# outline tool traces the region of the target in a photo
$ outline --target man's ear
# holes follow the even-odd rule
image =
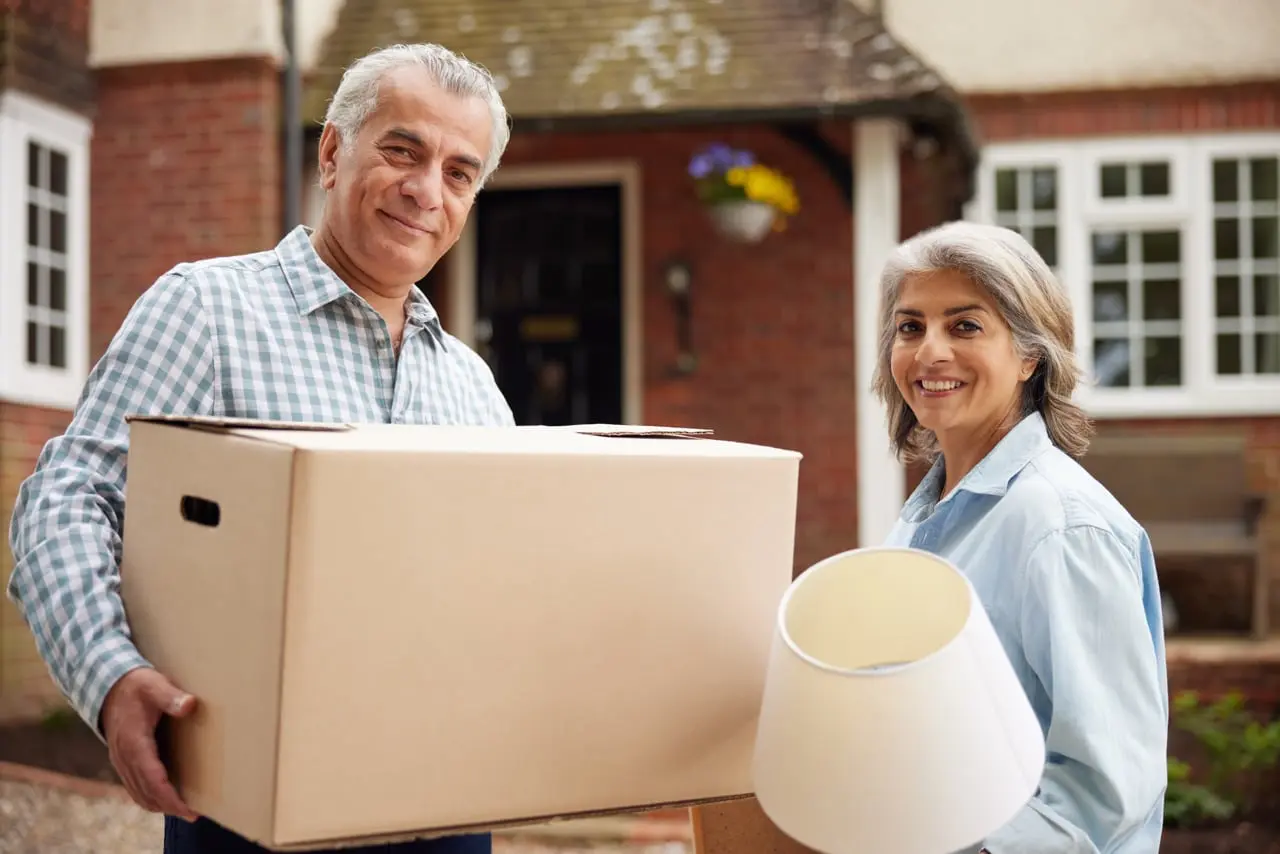
[[[318,164],[319,182],[322,188],[327,191],[332,190],[336,182],[336,162],[338,157],[340,138],[337,128],[332,123],[326,123],[322,132],[318,148]]]

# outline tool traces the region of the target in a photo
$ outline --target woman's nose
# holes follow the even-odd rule
[[[929,332],[925,334],[920,346],[917,351],[917,361],[922,364],[932,364],[951,360],[951,348],[944,335]]]

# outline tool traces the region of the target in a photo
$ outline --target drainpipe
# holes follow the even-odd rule
[[[303,129],[300,112],[301,94],[300,72],[296,50],[295,0],[281,0],[281,18],[284,49],[284,67],[282,101],[283,108],[284,164],[283,233],[287,233],[300,222]]]

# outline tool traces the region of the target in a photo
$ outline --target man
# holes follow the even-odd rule
[[[143,293],[91,374],[68,431],[45,446],[34,474],[21,486],[9,534],[16,562],[9,587],[58,686],[109,747],[111,761],[136,803],[165,816],[166,853],[264,851],[193,813],[171,784],[158,755],[155,732],[161,718],[189,716],[198,701],[149,665],[132,644],[118,590],[128,433],[125,416],[132,413],[181,413],[289,420],[508,425],[514,420],[484,361],[443,330],[436,313],[415,285],[457,240],[479,190],[497,166],[509,138],[506,110],[488,72],[434,44],[379,50],[350,66],[333,98],[319,145],[320,181],[328,196],[316,231],[298,227],[270,251],[177,265]],[[490,837],[482,834],[396,845],[395,850],[456,854],[488,854]]]

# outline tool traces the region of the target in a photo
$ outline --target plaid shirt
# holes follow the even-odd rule
[[[514,418],[483,359],[444,331],[433,308],[416,288],[412,291],[398,360],[383,319],[322,263],[310,243],[308,230],[299,226],[270,251],[178,265],[143,293],[91,374],[66,433],[45,445],[33,475],[20,488],[9,533],[16,564],[8,589],[30,627],[55,682],[85,721],[97,730],[102,703],[109,688],[129,670],[147,664],[132,644],[119,592],[128,433],[125,415],[179,413],[283,420],[488,425],[511,425]]]

